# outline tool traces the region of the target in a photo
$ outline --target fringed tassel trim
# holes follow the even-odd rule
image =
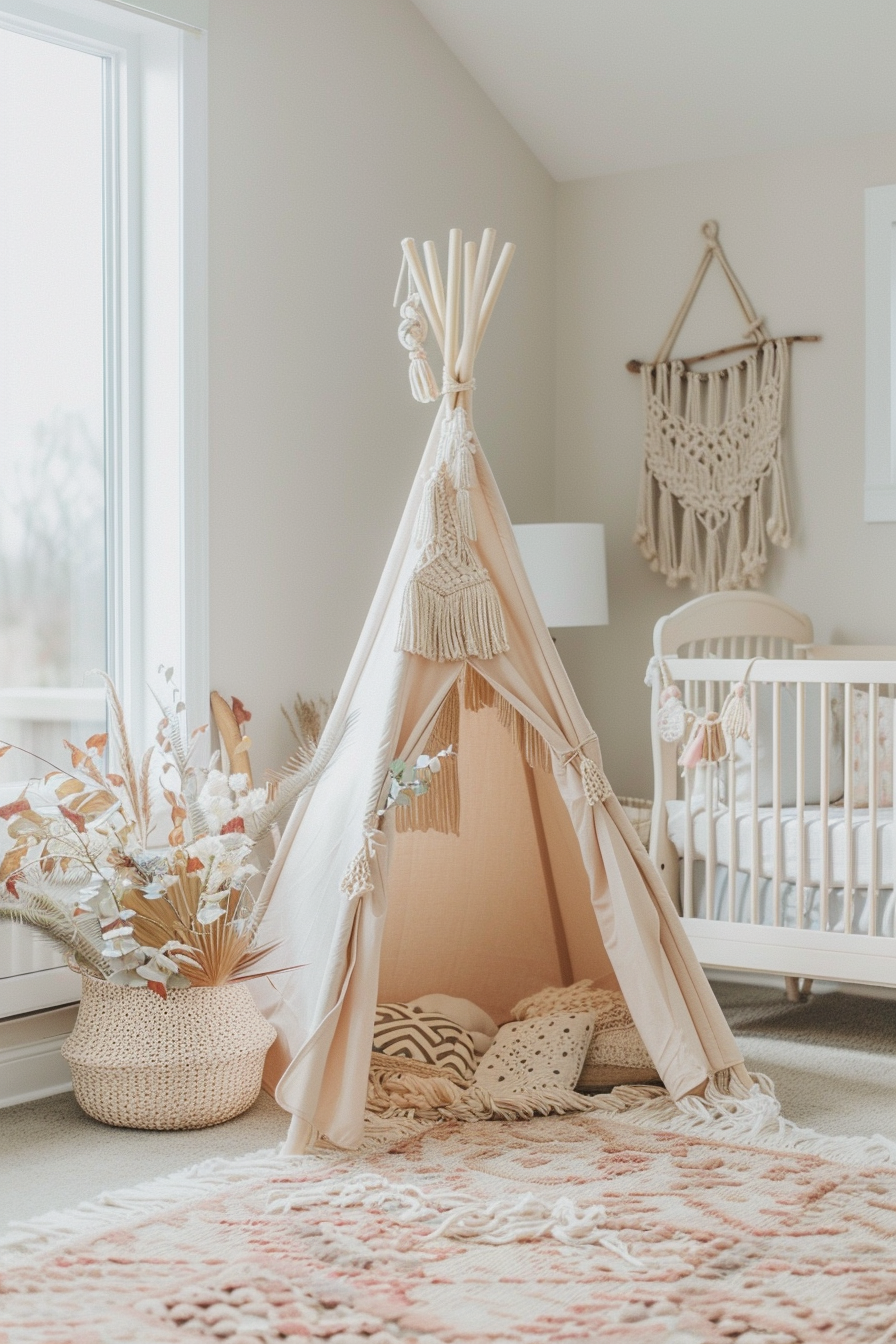
[[[530,766],[550,774],[553,770],[553,759],[549,745],[533,725],[474,668],[468,663],[465,668],[463,676],[464,707],[471,712],[477,712],[484,708],[494,708],[502,725],[510,734],[515,744]]]
[[[439,752],[450,746],[455,748],[456,753],[441,759],[439,773],[430,775],[428,792],[414,797],[409,806],[394,808],[396,830],[400,832],[433,830],[445,834],[460,835],[460,795],[457,753],[460,735],[460,701],[459,682],[455,681],[444,700],[424,750],[428,756],[437,756]]]
[[[481,578],[460,576],[449,592],[441,582],[432,582],[427,565],[411,577],[404,592],[397,643],[398,650],[420,655],[431,661],[459,661],[469,656],[491,659],[509,648],[500,600],[486,571],[480,569]]]

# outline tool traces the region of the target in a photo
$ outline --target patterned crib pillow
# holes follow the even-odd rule
[[[452,1073],[465,1082],[472,1077],[476,1064],[476,1054],[471,1034],[454,1022],[440,1014],[427,1012],[404,1003],[385,1003],[377,1005],[373,1039],[373,1050],[391,1056],[408,1058]]]
[[[474,1076],[474,1083],[497,1095],[543,1088],[573,1088],[580,1073],[594,1024],[594,1015],[590,1012],[560,1012],[526,1021],[512,1021],[500,1027],[493,1043],[479,1063]]]
[[[657,1071],[637,1031],[622,994],[617,990],[598,988],[588,979],[563,988],[550,987],[517,1003],[510,1014],[516,1020],[531,1020],[560,1011],[589,1011],[594,1015],[595,1025],[579,1077],[575,1085],[579,1091],[594,1091],[628,1083],[644,1083],[658,1081]]]

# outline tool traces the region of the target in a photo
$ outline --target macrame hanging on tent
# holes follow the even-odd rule
[[[767,542],[783,548],[791,543],[790,519],[782,455],[783,422],[787,391],[790,343],[821,339],[810,335],[771,339],[731,268],[718,240],[718,224],[709,220],[701,229],[708,244],[689,290],[653,363],[629,362],[628,369],[641,372],[645,409],[645,448],[635,540],[653,570],[662,573],[672,588],[684,579],[703,592],[758,587],[768,561]],[[670,360],[671,351],[713,258],[719,262],[748,324],[743,343],[687,359]],[[707,372],[693,372],[688,365],[743,350],[751,352],[737,363]]]
[[[411,239],[403,243],[404,258],[396,292],[397,302],[406,265],[410,293],[401,308],[400,343],[409,351],[411,392],[419,402],[434,399],[436,387],[423,345],[428,332],[424,311],[445,359],[442,389],[441,427],[437,455],[426,482],[414,535],[421,552],[404,593],[396,648],[437,662],[495,657],[509,648],[500,601],[491,578],[472,548],[477,536],[470,492],[477,486],[475,458],[479,448],[470,417],[474,361],[514,250],[507,244],[489,280],[489,269],[495,233],[490,229],[484,232],[481,249],[469,241],[461,251],[461,234],[454,229],[450,236],[446,284],[443,288],[434,247],[426,244],[427,278]]]

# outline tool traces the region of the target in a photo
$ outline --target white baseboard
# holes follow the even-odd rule
[[[706,966],[704,970],[710,982],[718,982],[749,985],[780,990],[784,994],[784,976],[773,974],[734,970]],[[841,992],[856,996],[890,1000],[896,999],[896,990],[891,987],[819,980],[812,981],[812,994],[816,995],[834,992]]]
[[[72,1006],[24,1016],[0,1023],[0,1109],[70,1090],[72,1085],[70,1071],[61,1054],[61,1049],[73,1026],[76,1008]]]

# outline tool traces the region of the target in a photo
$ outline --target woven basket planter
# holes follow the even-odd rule
[[[259,1094],[265,1057],[277,1033],[260,1013],[245,985],[231,984],[213,987],[170,990],[165,1001],[148,989],[124,988],[83,975],[83,992],[75,1028],[61,1051],[71,1070],[76,1101],[89,1116],[110,1125],[137,1129],[168,1130],[200,1128],[228,1121],[251,1106]]]
[[[652,801],[633,797],[620,797],[618,800],[632,823],[640,840],[645,847],[649,846],[652,810]]]

